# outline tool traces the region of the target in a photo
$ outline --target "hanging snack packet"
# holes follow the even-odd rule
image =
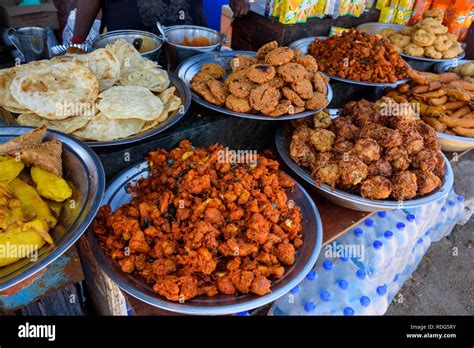
[[[471,8],[470,12],[463,25],[461,29],[460,34],[458,38],[458,41],[462,42],[463,41],[467,38],[468,33],[472,23],[474,19],[474,7],[472,8]]]
[[[389,7],[384,7],[381,11],[379,19],[379,22],[384,23],[391,23],[394,21],[397,10],[395,8]]]
[[[424,13],[429,9],[432,3],[432,0],[416,0],[410,20],[408,24],[409,26],[413,26],[419,22],[423,17]]]
[[[390,0],[377,0],[376,5],[376,9],[381,11],[384,8],[389,6],[390,4]]]
[[[308,15],[308,18],[315,18],[316,16],[316,8],[318,1],[319,0],[311,0],[310,11]]]
[[[353,17],[359,18],[363,12],[364,10],[364,0],[352,0],[351,6],[350,7],[350,11],[349,15]]]
[[[297,13],[299,9],[300,3],[301,5],[301,0],[283,0],[282,3],[281,10],[279,16],[279,21],[283,24],[295,24],[297,21]]]

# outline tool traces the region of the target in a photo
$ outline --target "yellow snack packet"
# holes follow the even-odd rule
[[[314,10],[315,10],[314,17],[320,18],[324,18],[325,16],[324,12],[326,5],[326,0],[318,0]]]
[[[412,10],[402,11],[398,10],[395,16],[394,23],[397,24],[403,25],[407,25],[413,11]]]
[[[395,8],[397,8],[399,5],[400,0],[390,0],[390,2],[389,6]]]
[[[352,3],[351,3],[349,15],[356,18],[360,17],[363,12],[364,8],[364,0],[352,0]]]
[[[398,11],[405,11],[412,10],[413,6],[414,6],[414,2],[411,0],[399,0],[399,2],[397,8]]]
[[[302,1],[300,0],[283,0],[280,13],[279,16],[279,22],[285,24],[295,24],[297,21],[297,15],[300,5]]]
[[[376,5],[376,9],[381,11],[384,8],[389,6],[390,2],[390,0],[377,0]]]
[[[309,11],[308,18],[312,18],[316,17],[316,5],[317,7],[318,0],[311,0],[310,8]]]
[[[311,10],[310,5],[311,7],[311,0],[303,0],[301,3],[297,12],[297,23],[306,23],[308,17]]]
[[[341,15],[339,16],[344,16],[348,15],[350,11],[351,1],[352,0],[342,0],[341,2],[341,6],[339,14]]]
[[[395,18],[395,16],[397,11],[395,8],[389,7],[384,7],[381,11],[379,19],[379,22],[384,23],[392,23],[392,22]]]

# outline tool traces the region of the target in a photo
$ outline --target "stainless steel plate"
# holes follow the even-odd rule
[[[220,295],[213,297],[202,296],[194,298],[182,304],[169,301],[155,293],[152,288],[139,278],[122,272],[119,266],[109,257],[103,251],[99,246],[97,238],[91,227],[88,232],[88,239],[94,254],[98,262],[111,279],[115,282],[126,292],[140,300],[159,308],[174,312],[198,315],[222,315],[236,313],[256,308],[269,303],[284,295],[302,281],[315,264],[321,248],[323,235],[321,220],[317,209],[313,201],[305,190],[297,183],[295,189],[287,194],[302,210],[304,225],[303,234],[304,246],[298,251],[295,264],[287,269],[285,275],[280,279],[274,282],[271,293],[260,297],[252,294],[236,296]],[[126,185],[140,178],[148,176],[148,162],[143,162],[117,175],[107,189],[102,204],[109,204],[113,212],[122,205],[130,201],[131,197],[125,190]]]
[[[89,226],[98,210],[105,188],[105,175],[101,162],[95,153],[76,139],[58,132],[48,131],[46,140],[56,139],[63,143],[63,166],[64,178],[73,186],[73,195],[74,205],[72,209],[64,208],[56,228],[50,233],[55,243],[55,246],[45,245],[38,251],[38,260],[34,262],[28,259],[22,259],[13,264],[0,268],[0,291],[8,288],[28,278],[48,265],[70,248]],[[31,127],[0,127],[0,144],[19,136],[31,130]]]
[[[256,52],[244,51],[219,51],[221,52],[216,52],[200,54],[187,59],[176,69],[179,77],[184,80],[188,87],[190,84],[193,77],[205,63],[218,63],[226,69],[230,71],[230,61],[237,55],[248,55],[255,56]],[[191,91],[192,99],[196,102],[212,110],[233,116],[252,119],[271,121],[279,121],[296,119],[306,117],[312,115],[319,110],[307,111],[301,113],[290,115],[286,115],[279,117],[272,117],[268,116],[234,112],[225,108],[217,106],[207,102],[195,93],[196,92]],[[333,92],[331,86],[327,83],[328,89],[328,103],[326,106],[330,103],[333,97]]]
[[[140,141],[156,135],[164,131],[178,122],[184,117],[191,103],[191,94],[187,85],[174,73],[169,73],[171,85],[176,86],[176,94],[182,99],[182,107],[176,111],[164,122],[160,124],[155,128],[135,135],[127,138],[110,141],[85,141],[86,144],[93,148],[125,145]],[[7,125],[18,126],[15,117],[9,112],[3,109],[0,116]]]
[[[404,83],[408,81],[408,79],[400,80],[395,83],[375,83],[359,81],[341,78],[321,71],[323,74],[333,80],[353,84],[365,86],[382,87],[391,87],[399,85]],[[318,37],[311,37],[300,39],[290,44],[289,47],[295,50],[300,50],[303,54],[307,54],[310,44],[316,39],[326,39],[326,36],[320,36]]]
[[[388,28],[392,28],[398,31],[406,26],[395,24],[389,24],[383,23],[372,22],[366,23],[360,25],[355,28],[361,30],[371,34],[376,34],[382,30]],[[398,53],[403,57],[415,60],[423,61],[428,62],[450,62],[457,59],[461,59],[465,57],[465,51],[455,58],[449,59],[434,59],[425,57],[421,57],[411,56],[404,53]],[[466,46],[465,44],[461,44],[463,51]]]
[[[322,183],[318,187],[310,173],[296,164],[292,159],[289,152],[289,148],[291,141],[292,129],[289,125],[279,128],[276,134],[276,144],[277,150],[285,163],[300,177],[315,187],[316,191],[327,200],[344,207],[355,210],[370,212],[385,210],[394,210],[402,208],[407,209],[417,208],[440,200],[448,195],[453,186],[453,173],[449,162],[443,154],[446,165],[446,174],[441,188],[426,196],[410,200],[404,201],[402,205],[397,201],[393,200],[375,200],[363,198],[357,195],[347,193],[338,189],[333,190],[327,185]]]

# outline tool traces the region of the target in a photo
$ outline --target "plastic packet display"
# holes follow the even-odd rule
[[[398,10],[395,17],[394,23],[396,24],[403,25],[407,25],[409,21],[412,14],[412,10],[402,11]]]
[[[396,8],[390,7],[384,7],[381,11],[379,19],[380,24],[381,23],[391,23],[394,21],[397,10]]]
[[[381,11],[384,8],[389,6],[390,4],[390,0],[377,0],[376,5],[376,9]]]
[[[326,0],[318,0],[316,5],[313,8],[314,14],[313,17],[320,18],[325,18],[324,9],[325,11],[326,4]]]
[[[336,0],[326,0],[326,5],[324,10],[324,14],[327,16],[334,16],[334,15],[336,8]]]
[[[469,30],[474,19],[474,6],[470,11],[468,18],[467,17],[461,29],[459,37],[458,36],[458,41],[464,41],[467,37]]]
[[[431,7],[432,1],[433,0],[416,0],[411,17],[409,22],[409,26],[413,26],[418,23],[422,18],[423,20],[423,14]]]
[[[318,3],[318,0],[311,0],[310,9],[308,16],[308,18],[315,18],[316,16],[316,7]]]
[[[351,3],[349,15],[356,18],[360,17],[364,10],[364,0],[352,0],[352,5]]]
[[[297,19],[298,10],[302,1],[300,0],[282,0],[281,10],[280,13],[279,17],[279,21],[284,24],[293,24],[297,23],[298,17]]]

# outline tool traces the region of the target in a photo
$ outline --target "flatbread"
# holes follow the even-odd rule
[[[20,115],[17,119],[17,121],[20,125],[38,127],[43,125],[50,129],[58,131],[69,134],[85,126],[89,121],[90,117],[86,116],[74,116],[61,120],[49,120],[32,113],[25,113]]]
[[[144,120],[131,118],[129,119],[109,119],[104,114],[100,113],[92,118],[86,126],[72,133],[72,135],[84,140],[105,141],[111,141],[117,139],[125,138],[140,132],[145,122]]]
[[[140,131],[145,131],[154,128],[161,123],[165,122],[173,112],[179,109],[182,104],[182,102],[180,98],[174,95],[171,95],[168,99],[161,114],[160,113],[160,117],[155,120],[151,121],[147,121],[143,126],[142,130]]]
[[[113,53],[117,58],[120,62],[121,78],[125,76],[128,70],[133,68],[139,66],[144,63],[145,59],[141,55],[135,48],[133,45],[122,39],[119,39],[106,46],[106,49]]]
[[[95,75],[99,83],[99,90],[102,91],[113,86],[118,80],[120,76],[120,70],[121,64],[117,57],[109,50],[101,48],[87,54],[77,55],[74,57],[74,61],[80,62],[86,65]]]
[[[158,95],[163,104],[167,104],[171,97],[174,96],[175,90],[176,92],[176,87],[172,86],[163,91]]]
[[[164,108],[164,106],[160,99],[147,89],[147,88],[139,86],[115,86],[99,94],[100,100],[96,107],[106,116],[111,119],[120,119],[135,118],[142,119],[146,121],[157,119],[160,115]]]
[[[65,105],[72,105],[79,109],[82,104],[87,111],[87,106],[93,106],[97,98],[99,91],[99,85],[97,79],[94,75],[91,70],[81,63],[73,62],[53,62],[39,69],[29,69],[17,73],[10,86],[10,90],[14,98],[23,106],[42,117],[52,120],[64,119],[74,115],[61,111]]]
[[[136,67],[130,68],[125,70],[121,75],[119,82],[121,85],[128,86],[141,86],[145,87],[154,92],[161,92],[168,88],[170,82],[169,77],[167,72],[159,67],[155,62],[149,60],[145,60],[142,64]]]

